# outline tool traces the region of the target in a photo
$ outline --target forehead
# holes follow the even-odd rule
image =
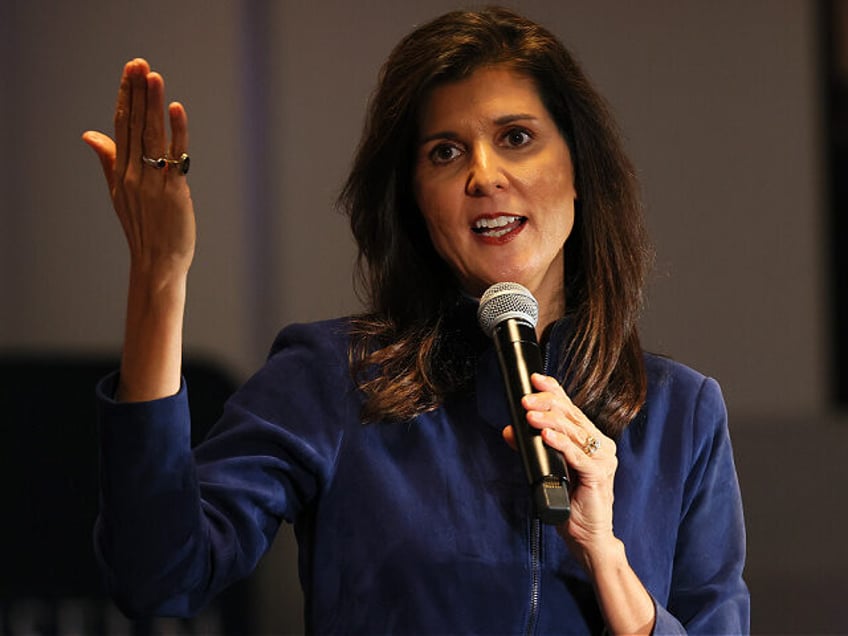
[[[524,114],[537,118],[549,117],[533,77],[505,66],[481,67],[466,78],[441,84],[431,89],[423,101],[419,113],[419,124],[422,132],[430,132],[430,128],[474,122],[491,122],[507,115]]]

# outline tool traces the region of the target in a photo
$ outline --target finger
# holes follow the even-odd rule
[[[178,158],[184,153],[188,152],[189,137],[188,136],[188,125],[187,114],[183,106],[178,102],[172,102],[168,108],[172,138],[170,153],[173,158]]]
[[[585,454],[584,448],[586,444],[585,432],[582,437],[576,434],[572,430],[550,427],[543,427],[540,432],[545,442],[554,448],[563,452],[574,452],[579,451]]]
[[[541,431],[546,442],[548,434],[558,434],[564,438],[559,444],[566,444],[565,440],[584,453],[589,440],[594,439],[600,442],[603,448],[613,442],[601,433],[585,416],[574,418],[560,411],[554,410],[550,411],[527,411],[527,421],[530,426]],[[558,449],[563,450],[560,445],[556,445]]]
[[[564,391],[558,380],[550,376],[539,373],[533,373],[531,376],[531,383],[537,391],[565,395]]]
[[[166,139],[164,117],[164,81],[161,75],[155,72],[150,72],[146,77],[146,91],[145,112],[143,136],[143,151],[146,156],[157,158],[164,156],[167,145]]]
[[[131,97],[132,91],[130,77],[133,62],[128,62],[125,66],[122,75],[117,96],[114,119],[114,127],[116,146],[116,155],[115,170],[122,175],[126,168],[129,136],[129,117],[131,109]]]
[[[169,153],[171,157],[180,163],[170,165],[169,168],[177,170],[180,176],[185,176],[189,170],[190,162],[188,151],[189,140],[187,115],[185,110],[181,103],[177,102],[172,102],[168,108],[171,130],[171,144]]]
[[[541,431],[542,438],[546,445],[565,454],[574,446],[573,439],[566,433],[553,428],[543,428]]]
[[[132,120],[134,103],[137,99],[137,89],[135,77],[141,74],[146,74],[149,68],[145,60],[135,59],[125,65],[120,84],[116,106],[114,123],[115,129],[116,156],[115,167],[116,174],[122,178],[131,162],[131,152],[133,151],[131,141]]]
[[[133,173],[140,169],[142,165],[141,158],[144,152],[143,142],[147,105],[147,76],[149,68],[146,63],[142,64],[136,59],[131,66],[129,76],[131,89],[128,131],[128,138],[125,173]]]
[[[523,402],[526,410],[532,410],[549,411],[556,408],[566,411],[572,408],[572,404],[562,387],[556,379],[542,374],[535,373],[531,375],[531,383],[536,391],[523,397]]]
[[[522,401],[526,410],[553,411],[560,411],[569,420],[590,431],[597,431],[596,427],[575,403],[571,399],[556,379],[549,376],[534,373],[531,377],[531,383],[540,392],[530,394],[524,397]]]
[[[83,141],[94,150],[100,161],[110,192],[113,190],[114,183],[116,152],[116,144],[111,138],[97,131],[86,131],[82,137]]]
[[[586,433],[583,428],[571,421],[560,412],[556,411],[528,411],[526,416],[528,424],[542,433],[543,439],[547,442],[549,433],[562,437],[557,439],[557,443],[552,445],[559,450],[562,450],[561,444],[568,443],[577,447],[582,447],[585,443]]]
[[[543,433],[544,442],[562,452],[568,465],[581,476],[584,483],[598,483],[604,480],[613,478],[618,466],[617,450],[613,441],[605,438],[601,443],[600,449],[596,452],[588,453],[585,448],[585,443],[581,444],[576,443],[566,435],[547,428]]]
[[[556,398],[560,396],[564,397],[565,393],[557,380],[551,377],[538,373],[533,373],[531,376],[531,382],[536,392],[525,395],[522,400],[524,406],[526,410],[534,410],[547,411],[552,409]]]

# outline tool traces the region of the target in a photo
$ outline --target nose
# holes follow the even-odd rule
[[[506,177],[498,160],[498,154],[492,149],[481,145],[473,149],[466,185],[466,195],[471,196],[490,196],[497,192],[506,188],[507,182]]]

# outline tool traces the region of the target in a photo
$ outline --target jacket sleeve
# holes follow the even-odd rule
[[[741,498],[728,429],[726,409],[718,384],[708,377],[701,384],[693,419],[691,468],[684,484],[684,496],[676,545],[669,601],[666,609],[657,602],[656,634],[749,634],[750,597],[742,576],[746,547],[745,531]]]
[[[157,614],[189,615],[192,602],[185,599],[167,602],[163,597],[165,590],[188,588],[208,578],[208,564],[202,557],[208,538],[201,527],[201,500],[190,445],[190,422],[185,383],[176,396],[144,403],[119,403],[112,399],[117,381],[116,374],[102,380],[97,389],[100,437],[100,509],[94,532],[96,551],[107,587],[120,608],[131,617]]]
[[[310,343],[289,342],[227,402],[222,416],[205,441],[192,451],[190,444],[190,420],[185,382],[176,396],[144,403],[118,403],[111,399],[117,377],[107,377],[98,387],[101,465],[100,512],[95,529],[96,551],[110,592],[119,607],[129,616],[193,616],[228,585],[250,573],[271,543],[282,520],[293,521],[314,498],[331,473],[342,432],[337,413],[347,402],[329,394],[339,390],[337,366]]]

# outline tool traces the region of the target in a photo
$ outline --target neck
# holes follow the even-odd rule
[[[536,328],[537,337],[541,343],[543,335],[551,325],[565,315],[565,300],[563,290],[559,289],[557,293],[548,294],[543,297],[536,297],[539,304],[539,317]]]

